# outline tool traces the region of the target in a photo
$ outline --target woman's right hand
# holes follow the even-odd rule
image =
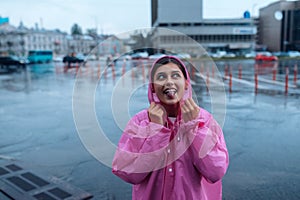
[[[151,122],[163,125],[166,123],[166,117],[167,117],[165,108],[161,105],[159,104],[154,103],[156,102],[151,102],[150,106],[148,110],[148,113],[149,119]]]

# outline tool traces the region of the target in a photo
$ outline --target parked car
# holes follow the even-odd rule
[[[209,56],[213,58],[220,58],[224,57],[227,53],[226,51],[218,51],[214,53],[212,52],[208,53]]]
[[[0,71],[3,72],[8,73],[6,72],[11,72],[20,70],[20,69],[25,67],[29,63],[28,59],[15,56],[1,56],[0,59]]]
[[[180,53],[176,55],[178,56],[178,57],[182,59],[191,59],[191,55],[186,53]]]
[[[150,54],[149,59],[155,60],[165,55],[166,54],[158,53],[156,54],[151,55]]]
[[[255,58],[256,54],[256,52],[252,51],[250,52],[249,52],[245,54],[244,55],[245,58]]]
[[[269,52],[258,52],[255,57],[255,60],[258,61],[277,61],[278,59],[278,57],[273,55]]]
[[[136,52],[138,53],[131,54],[131,58],[134,59],[148,59],[149,54],[146,52]]]
[[[1,56],[0,59],[0,65],[2,66],[17,65],[24,65],[29,64],[29,61],[25,58],[20,58],[16,56]]]
[[[92,61],[97,60],[97,56],[95,54],[91,54],[87,56],[87,60],[91,60]]]
[[[283,52],[279,51],[280,52],[275,52],[271,53],[275,56],[280,57],[287,57],[288,56],[287,52]]]
[[[235,58],[237,56],[233,53],[229,52],[227,53],[222,57],[229,58]]]
[[[298,51],[288,51],[287,54],[287,56],[295,58],[293,57],[300,57],[300,52]]]
[[[64,57],[63,58],[63,63],[68,64],[66,65],[70,66],[75,63],[84,63],[85,61],[84,57],[79,57],[74,54],[70,54],[72,55],[68,55]]]
[[[63,57],[57,56],[55,57],[53,57],[53,62],[63,62]]]

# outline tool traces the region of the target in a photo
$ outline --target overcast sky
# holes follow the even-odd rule
[[[147,28],[151,27],[151,0],[1,0],[0,9],[0,17],[9,17],[10,23],[15,26],[19,25],[20,21],[23,21],[23,24],[28,27],[34,27],[36,23],[41,27],[41,26],[47,29],[56,29],[56,28],[69,33],[72,25],[76,23],[86,32],[86,28],[93,28],[97,27],[98,33],[111,34],[111,33],[116,34],[129,31],[140,28]],[[276,1],[277,0],[203,0],[203,18],[235,18],[243,16],[244,11],[248,10],[256,16],[258,15],[258,9]]]

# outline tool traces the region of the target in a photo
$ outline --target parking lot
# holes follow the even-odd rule
[[[55,63],[31,65],[26,70],[16,73],[0,75],[0,111],[1,115],[0,122],[0,163],[13,162],[19,163],[33,171],[54,176],[94,195],[94,199],[131,199],[131,186],[120,180],[111,173],[111,168],[100,162],[93,156],[83,144],[74,121],[73,104],[74,86],[80,75],[79,85],[84,95],[84,88],[90,85],[95,88],[94,95],[95,115],[106,136],[115,145],[123,131],[116,123],[112,103],[116,86],[134,91],[128,101],[128,111],[129,115],[149,106],[147,98],[147,81],[149,66],[146,61],[135,63],[131,61],[121,61],[107,68],[105,62],[89,61],[84,68],[80,66],[65,70],[62,63]],[[294,66],[300,64],[298,60],[286,60],[269,66],[262,64],[255,65],[254,60],[236,60],[215,62],[218,71],[212,71],[211,66],[207,66],[198,60],[190,61],[202,71],[190,71],[193,81],[193,86],[199,105],[210,111],[213,109],[211,95],[207,89],[216,76],[221,76],[223,81],[226,94],[226,111],[223,129],[230,156],[230,165],[228,171],[223,180],[223,199],[299,199],[300,175],[300,154],[298,146],[299,137],[298,130],[300,117],[299,90],[300,75],[294,76]],[[288,75],[288,89],[286,92],[286,71]],[[85,132],[91,131],[87,125]]]

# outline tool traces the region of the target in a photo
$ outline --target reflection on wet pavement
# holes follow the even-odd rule
[[[94,195],[96,199],[131,199],[131,186],[120,180],[112,174],[109,166],[98,161],[94,155],[83,144],[74,120],[74,88],[77,80],[77,88],[82,94],[93,94],[92,102],[95,109],[96,118],[105,135],[112,145],[116,145],[128,118],[148,106],[147,94],[148,72],[150,64],[146,61],[119,61],[107,68],[104,63],[94,61],[89,63],[84,67],[78,66],[67,70],[59,63],[28,66],[26,70],[11,74],[0,74],[0,138],[0,163],[11,161],[20,163],[28,169],[39,172],[53,175]],[[228,171],[223,180],[223,199],[300,199],[297,188],[300,188],[300,154],[298,146],[299,140],[300,103],[299,74],[294,79],[294,71],[295,65],[299,65],[299,61],[286,61],[275,64],[256,64],[248,59],[243,61],[217,62],[214,70],[204,62],[192,61],[193,65],[198,66],[199,72],[190,66],[190,73],[193,80],[194,97],[198,99],[198,104],[218,116],[218,105],[226,104],[226,113],[223,129],[230,155],[230,165]],[[210,91],[218,87],[217,76],[221,76],[226,93],[225,103],[222,99],[214,99],[214,108]],[[86,125],[80,134],[89,134],[93,131],[90,126]],[[87,115],[86,122],[90,122]],[[82,111],[86,109],[83,104]],[[287,81],[286,72],[289,76]]]

